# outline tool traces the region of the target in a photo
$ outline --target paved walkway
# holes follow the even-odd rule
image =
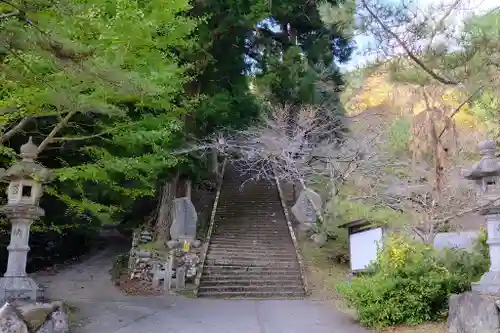
[[[144,297],[122,295],[111,283],[108,272],[114,257],[126,248],[113,241],[113,245],[100,253],[80,263],[69,267],[55,275],[39,274],[35,277],[39,283],[47,287],[47,298],[62,299],[77,307],[77,321],[73,332],[78,333],[250,333],[336,333],[365,333],[369,331],[361,328],[344,315],[321,303],[305,300],[270,300],[266,301],[244,300],[228,300],[188,299],[180,296]]]

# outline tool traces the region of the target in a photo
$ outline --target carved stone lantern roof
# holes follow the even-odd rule
[[[487,138],[478,144],[478,148],[482,156],[481,160],[477,163],[473,165],[472,169],[464,174],[464,177],[469,180],[477,181],[487,177],[500,176],[500,160],[495,156],[496,150],[496,142],[492,141]]]
[[[52,180],[53,176],[49,169],[38,163],[35,160],[38,154],[38,146],[32,142],[32,137],[30,137],[27,143],[20,147],[20,155],[22,160],[15,163],[9,168],[7,170],[0,168],[0,181],[9,182],[13,180],[26,179],[32,179],[42,183],[46,183]]]

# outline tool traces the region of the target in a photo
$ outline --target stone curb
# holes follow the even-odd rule
[[[195,296],[198,296],[199,288],[200,283],[202,274],[204,269],[205,261],[209,246],[211,237],[213,230],[217,208],[224,178],[226,163],[225,159],[222,166],[221,174],[222,176],[218,185],[217,191],[212,210],[208,229],[207,234],[205,241],[204,247],[201,254],[200,263],[201,263],[195,279]]]
[[[301,276],[303,283],[306,296],[310,295],[309,294],[308,282],[307,280],[305,266],[303,261],[303,257],[295,234],[295,231],[292,225],[288,210],[279,180],[276,176],[275,180],[280,200],[283,210],[289,231],[296,254],[300,269]]]

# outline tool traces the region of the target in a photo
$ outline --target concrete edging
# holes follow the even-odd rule
[[[304,288],[306,296],[309,295],[309,291],[307,279],[306,275],[306,271],[304,263],[303,258],[297,239],[289,214],[288,210],[280,183],[279,179],[275,177],[275,182],[277,187],[280,199],[285,217],[294,248],[295,248],[296,252],[297,259],[299,264],[301,276],[303,281]]]
[[[222,174],[219,185],[218,186],[216,195],[212,209],[209,225],[205,242],[204,246],[200,260],[201,264],[196,276],[195,280],[195,284],[196,288],[195,296],[198,296],[199,287],[205,263],[206,256],[207,254],[214,225],[217,208],[219,200],[224,178],[226,163],[225,159],[222,166],[221,174]]]

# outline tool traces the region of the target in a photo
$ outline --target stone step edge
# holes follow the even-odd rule
[[[242,292],[249,291],[258,290],[262,292],[273,292],[278,291],[295,292],[299,292],[304,291],[303,285],[299,283],[300,284],[288,285],[264,285],[260,284],[250,285],[214,285],[212,286],[200,285],[200,291],[207,291],[211,290],[218,291],[238,291]]]
[[[302,299],[306,296],[305,292],[254,292],[234,292],[226,291],[216,292],[200,291],[198,295],[200,297],[226,298],[257,299]]]
[[[267,279],[264,278],[260,279],[254,279],[250,278],[244,279],[227,279],[211,278],[203,277],[200,282],[200,286],[212,287],[227,286],[275,286],[273,287],[286,286],[301,287],[302,283],[300,279],[295,277],[291,279],[277,279],[279,278]]]
[[[241,274],[236,274],[232,275],[228,274],[220,275],[214,274],[202,275],[201,281],[222,281],[220,282],[229,281],[241,281],[245,282],[250,281],[293,281],[300,280],[300,274],[292,274],[288,275],[282,274],[275,274],[277,275],[269,274],[264,275],[262,274],[246,274],[242,271]]]

